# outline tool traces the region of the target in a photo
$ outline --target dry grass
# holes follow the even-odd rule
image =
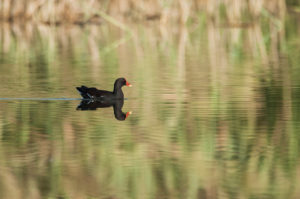
[[[100,11],[114,17],[121,18],[129,18],[133,20],[160,20],[162,24],[171,21],[185,23],[190,18],[196,17],[201,13],[206,13],[215,20],[226,20],[232,23],[239,23],[243,21],[246,16],[253,18],[259,17],[266,10],[273,15],[283,16],[286,9],[286,0],[275,0],[271,1],[265,0],[253,0],[249,1],[243,0],[229,0],[219,1],[215,0],[211,1],[205,0],[162,0],[164,1],[155,0],[151,1],[147,0],[136,1],[130,0],[115,0],[111,1],[105,0],[59,0],[55,1],[39,0],[24,0],[20,1],[12,0],[0,0],[0,16],[2,20],[9,21],[26,20],[50,24],[72,23],[79,24],[93,23],[100,24],[102,18],[99,14]]]

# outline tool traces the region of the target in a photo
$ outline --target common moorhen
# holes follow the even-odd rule
[[[113,92],[108,91],[104,90],[99,90],[93,87],[91,88],[85,87],[87,86],[76,87],[76,88],[84,99],[98,100],[104,100],[104,101],[108,100],[119,99],[123,99],[124,97],[123,93],[121,88],[126,85],[127,86],[131,87],[132,85],[128,82],[127,82],[125,78],[117,78],[114,84],[114,88]]]
[[[77,89],[80,93],[83,98],[83,99],[79,105],[78,104],[77,110],[95,110],[98,108],[104,108],[113,106],[115,118],[119,120],[124,120],[132,113],[130,112],[125,113],[121,111],[124,103],[124,97],[123,93],[121,89],[124,85],[131,87],[131,84],[128,83],[125,78],[118,78],[115,82],[113,92],[103,90],[99,90],[95,88],[89,88],[85,86],[77,87],[76,86]]]

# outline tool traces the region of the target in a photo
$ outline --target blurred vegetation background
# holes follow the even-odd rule
[[[21,1],[11,0],[0,0],[0,7],[1,13],[0,18],[5,21],[14,21],[18,20],[25,21],[31,21],[54,24],[69,23],[85,24],[86,23],[101,23],[101,16],[104,14],[120,18],[130,18],[135,20],[158,20],[162,23],[166,23],[170,21],[175,21],[185,23],[190,19],[196,17],[203,12],[207,13],[208,17],[218,20],[225,20],[234,23],[246,20],[250,17],[255,19],[265,14],[270,14],[283,17],[287,9],[299,12],[300,1],[298,0],[211,0],[141,0],[137,1],[131,0],[78,0],[74,1],[70,0],[55,0],[51,1],[43,0],[25,0]]]
[[[134,111],[128,120],[122,123],[115,121],[112,110],[106,109],[93,112],[81,112],[75,111],[78,102],[66,101],[45,102],[25,101],[0,102],[0,198],[166,198],[265,198],[300,199],[300,89],[300,38],[299,1],[292,0],[212,1],[205,0],[185,1],[92,1],[1,0],[0,49],[0,97],[79,97],[74,88],[80,83],[110,89],[116,77],[125,76],[135,87],[124,91],[129,100],[125,101],[124,109]]]

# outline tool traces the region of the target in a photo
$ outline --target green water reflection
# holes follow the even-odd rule
[[[93,86],[110,90],[116,78],[124,76],[133,84],[133,88],[123,88],[126,99],[123,112],[134,111],[125,122],[115,120],[112,108],[89,111],[76,111],[79,101],[17,101],[0,101],[0,198],[217,198],[300,198],[300,133],[300,51],[299,26],[295,26],[296,19],[289,16],[280,28],[270,22],[255,24],[245,28],[225,27],[206,21],[190,27],[158,27],[154,24],[130,26],[132,33],[127,33],[111,25],[77,27],[54,27],[29,25],[23,26],[1,25],[0,74],[0,97],[36,97],[41,98],[80,97],[74,87],[82,85]]]

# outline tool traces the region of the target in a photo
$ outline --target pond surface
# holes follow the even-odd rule
[[[298,21],[290,17],[278,27],[273,24],[253,24],[245,28],[220,26],[210,22],[203,22],[187,27],[159,27],[154,23],[130,26],[129,30],[123,30],[109,24],[98,26],[65,26],[51,27],[39,25],[17,25],[1,24],[0,73],[0,198],[31,198],[107,198],[251,198],[300,198],[300,42]],[[88,111],[77,110],[81,97],[74,87],[84,85],[112,91],[114,80],[119,77],[125,77],[134,87],[123,87],[125,98],[123,112],[133,112],[125,121],[116,120],[112,107]]]

